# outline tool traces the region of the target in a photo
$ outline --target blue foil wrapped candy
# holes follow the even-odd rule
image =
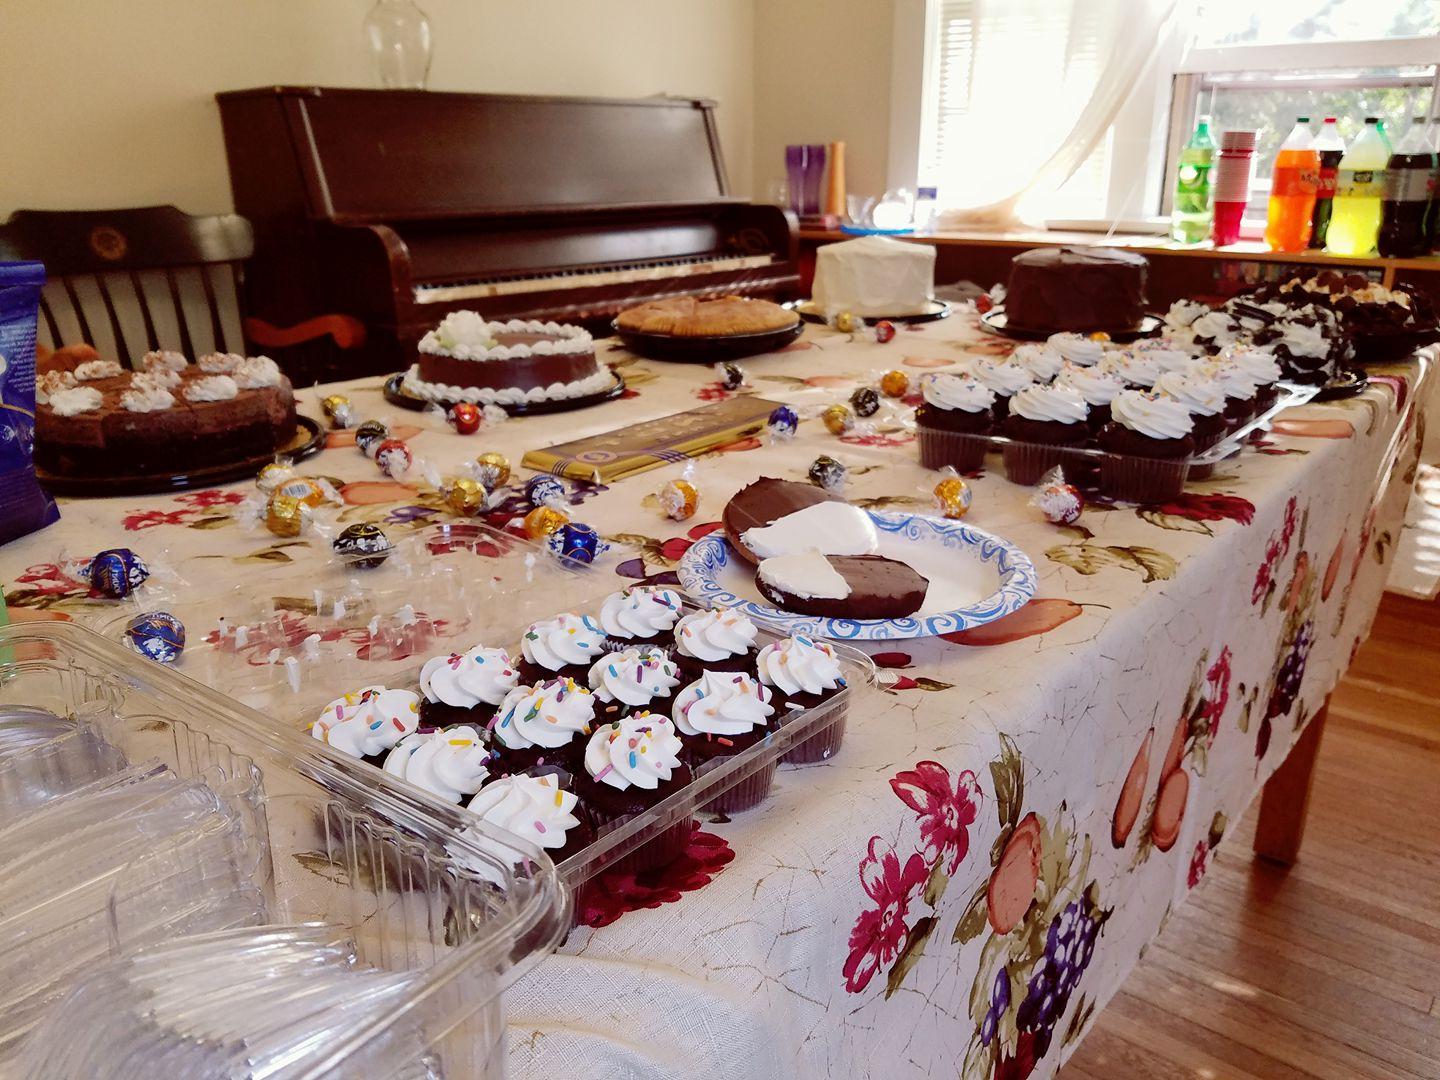
[[[141,654],[160,663],[173,663],[183,652],[186,640],[184,624],[172,614],[162,611],[155,611],[136,616],[127,623],[125,632],[127,644]]]
[[[107,596],[118,599],[128,595],[149,577],[150,572],[144,561],[129,548],[101,550],[90,562],[88,572],[90,583],[93,589]]]
[[[556,555],[580,564],[589,564],[609,550],[610,545],[601,539],[598,534],[591,526],[577,522],[569,522],[550,533],[546,540],[549,550]]]
[[[795,435],[798,427],[798,416],[793,408],[782,404],[771,412],[767,421],[767,428],[772,438],[777,439],[789,439]]]
[[[565,501],[567,493],[564,485],[560,480],[547,474],[543,474],[528,479],[524,486],[525,497],[534,508],[556,505]]]

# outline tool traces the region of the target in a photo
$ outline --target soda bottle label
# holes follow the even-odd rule
[[[1384,200],[1395,202],[1422,202],[1430,199],[1432,184],[1432,177],[1429,169],[1405,168],[1394,168],[1386,171],[1384,190]]]
[[[1385,190],[1386,170],[1382,169],[1369,170],[1339,169],[1337,172],[1335,198],[1382,198]]]
[[[1327,168],[1322,166],[1318,173],[1316,190],[1317,198],[1324,199],[1334,198],[1337,184],[1337,170],[1333,168]]]
[[[1271,197],[1308,196],[1317,192],[1319,185],[1319,177],[1316,171],[1298,166],[1276,165],[1272,173]]]

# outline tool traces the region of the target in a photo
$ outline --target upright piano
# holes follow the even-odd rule
[[[661,97],[642,99],[569,98],[414,91],[273,87],[218,94],[235,207],[255,226],[256,250],[245,281],[248,313],[281,326],[328,314],[352,315],[365,325],[367,341],[330,376],[381,373],[407,367],[419,338],[450,311],[470,308],[490,318],[545,319],[603,329],[619,310],[660,296],[731,293],[790,300],[798,288],[796,227],[792,215],[730,195],[711,101]]]

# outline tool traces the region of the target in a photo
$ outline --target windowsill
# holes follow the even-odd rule
[[[1112,233],[1132,235],[1153,235],[1161,238],[1169,234],[1170,218],[1155,216],[1146,218],[1122,219],[1118,223],[1112,220],[1096,219],[1047,219],[1044,223],[1044,229],[1050,231]],[[1259,218],[1247,218],[1242,221],[1240,237],[1244,240],[1263,240],[1266,222]]]

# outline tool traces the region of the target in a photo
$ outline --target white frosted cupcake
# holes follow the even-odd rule
[[[999,359],[985,358],[976,363],[974,373],[975,379],[993,392],[995,397],[994,416],[997,421],[1001,421],[1008,415],[1010,399],[1019,390],[1034,384],[1035,378],[1028,368],[1011,358]]]
[[[1012,354],[1012,359],[1027,369],[1037,382],[1048,383],[1058,374],[1065,359],[1060,351],[1047,343],[1026,343],[1016,347]]]
[[[1063,359],[1080,366],[1090,366],[1099,362],[1105,352],[1103,339],[1094,339],[1082,334],[1071,332],[1061,332],[1051,335],[1047,340],[1047,345],[1060,353]]]
[[[1086,367],[1071,364],[1067,362],[1055,380],[1055,385],[1067,387],[1079,393],[1089,407],[1087,422],[1092,431],[1097,431],[1110,421],[1110,405],[1116,395],[1126,387],[1123,379],[1102,365]]]

